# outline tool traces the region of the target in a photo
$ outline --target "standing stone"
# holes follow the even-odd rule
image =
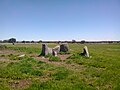
[[[48,48],[48,54],[51,54],[52,56],[53,50],[52,52],[52,48]]]
[[[52,55],[56,57],[57,56],[57,52],[53,50],[53,51]]]
[[[84,46],[82,55],[87,56],[85,57],[89,57],[89,54],[87,46]]]
[[[69,51],[69,47],[68,44],[61,44],[60,47],[60,52],[65,52]]]
[[[40,55],[40,56],[44,56],[49,54],[53,55],[53,49],[48,47],[47,46],[46,44],[42,44],[42,51]]]
[[[40,56],[44,56],[48,54],[48,48],[46,44],[42,44],[42,51],[40,55]]]

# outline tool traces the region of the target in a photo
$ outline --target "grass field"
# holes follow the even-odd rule
[[[2,49],[1,47],[0,52],[0,90],[120,90],[120,44],[69,44],[70,49],[70,53],[67,58],[64,59],[66,60],[60,60],[61,57],[58,58],[52,57],[52,59],[48,57],[46,58],[38,57],[41,51],[41,44],[18,44],[14,45],[10,44],[6,44],[7,48]],[[79,55],[82,51],[82,50],[85,45],[89,48],[90,58],[88,58]],[[51,44],[53,43],[47,45],[50,47],[54,47],[58,44]],[[18,56],[22,54],[26,54],[25,55],[24,57],[20,57]]]

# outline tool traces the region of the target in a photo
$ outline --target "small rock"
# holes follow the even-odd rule
[[[23,55],[19,55],[18,57],[24,57],[25,55],[24,53]]]

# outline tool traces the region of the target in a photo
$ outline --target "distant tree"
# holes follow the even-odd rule
[[[76,40],[72,40],[72,43],[76,43]]]
[[[26,43],[31,43],[31,41],[26,41]]]
[[[68,41],[63,41],[66,43],[68,43]]]
[[[32,43],[36,42],[32,40],[31,43]]]
[[[83,40],[82,39],[81,44],[84,44],[85,42],[85,40]]]
[[[25,43],[24,39],[22,42],[23,43]]]
[[[58,41],[58,44],[62,43],[60,42],[62,41]]]
[[[108,41],[108,43],[113,43],[113,41]]]
[[[38,43],[42,43],[42,40],[39,40]]]
[[[8,43],[8,40],[3,40],[3,43]]]
[[[0,43],[2,43],[2,40],[0,40]]]
[[[13,46],[16,41],[16,39],[14,38],[10,38],[8,41],[8,42],[13,44]]]

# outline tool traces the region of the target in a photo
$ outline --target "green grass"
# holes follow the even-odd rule
[[[49,81],[49,77],[50,78],[55,81],[55,83],[60,80],[62,80],[68,77],[70,72],[72,72],[63,67],[60,67],[45,63],[46,62],[39,61],[32,58],[26,57],[28,58],[24,58],[18,62],[11,62],[7,63],[9,62],[4,63],[6,62],[1,62],[0,65],[0,76],[1,82],[0,80],[1,89],[3,90],[8,88],[9,90],[9,88],[13,89],[15,88],[12,88],[9,84],[10,81],[11,83],[11,79],[14,84],[16,80],[20,81],[19,80],[31,79],[31,80],[33,84],[31,85],[34,85],[34,83],[41,84],[42,86],[43,82],[40,82],[40,79],[38,81],[37,78],[38,78],[45,79],[43,78],[48,78],[48,79],[46,83],[47,85],[47,82],[51,82]],[[33,86],[32,88],[30,84],[29,90],[30,88],[33,89]],[[43,89],[41,88],[40,88],[38,89]],[[44,87],[46,87],[45,85]]]
[[[41,44],[17,44],[13,45],[9,44],[6,46],[10,49],[16,50],[21,52],[25,52],[29,54],[35,53],[40,54],[41,50]],[[58,44],[50,43],[49,43],[48,46],[50,47],[54,47]]]
[[[20,57],[19,56],[19,55],[10,54],[6,56],[11,60],[21,60],[29,58],[27,57],[29,56],[24,55],[26,56]]]
[[[16,50],[21,52],[25,52],[29,54],[36,53],[40,53],[41,50],[39,48],[27,47],[18,47],[14,46],[16,47],[8,47],[11,49]]]
[[[17,80],[24,80],[31,79],[31,83],[27,86],[23,86],[25,87],[21,89],[23,90],[119,90],[120,88],[120,44],[69,44],[71,56],[66,59],[60,66],[51,64],[52,63],[48,63],[41,61],[37,60],[33,58],[28,57],[24,57],[19,60],[16,55],[1,55],[1,57],[8,57],[11,61],[15,59],[16,60],[18,60],[18,62],[0,62],[0,90],[20,89],[21,88],[12,88],[8,83],[12,80],[14,83]],[[10,49],[17,50],[21,52],[27,52],[29,55],[32,50],[33,55],[35,53],[39,55],[40,53],[41,48],[41,44],[19,44],[17,45],[8,45],[6,46]],[[82,50],[85,45],[89,48],[90,58],[88,58],[79,55],[82,51]],[[50,60],[53,62],[59,61],[59,59],[53,56]],[[48,44],[48,46],[53,47],[57,44]],[[49,58],[52,56],[48,56]],[[57,62],[60,63],[62,62]]]
[[[49,61],[61,61],[61,59],[59,57],[55,56],[50,56],[49,59]]]

